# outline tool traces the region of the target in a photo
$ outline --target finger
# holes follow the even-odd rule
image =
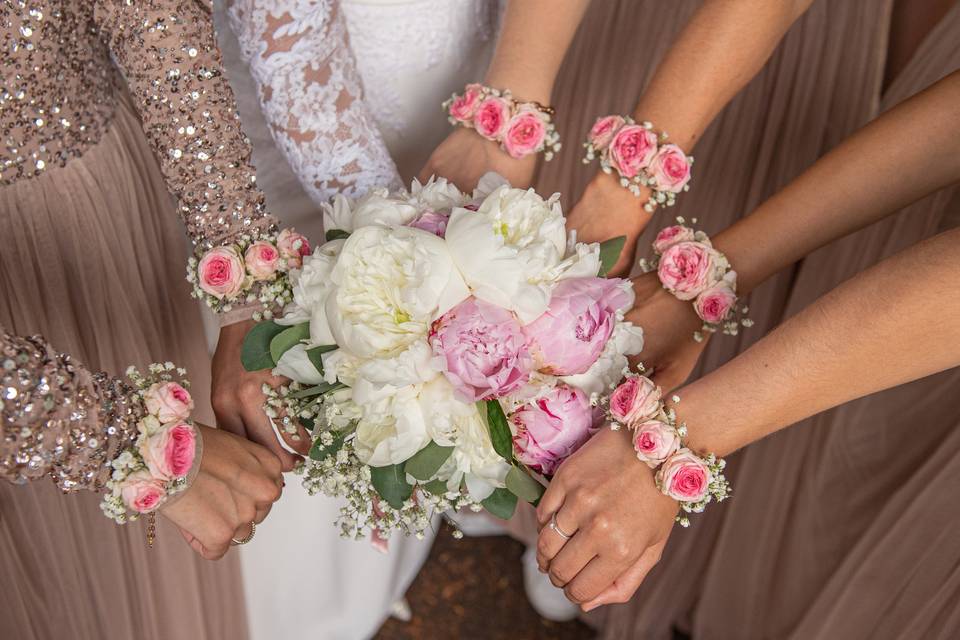
[[[614,580],[614,582],[593,599],[583,603],[581,607],[585,613],[605,604],[624,603],[630,600],[649,572],[660,559],[663,547],[662,543],[647,549],[635,563]]]
[[[283,472],[281,460],[272,452],[264,447],[251,442],[247,441],[246,446],[249,452],[256,458],[257,462],[270,477],[283,487],[283,481],[282,474]]]
[[[263,522],[271,510],[272,505],[264,507],[257,507],[256,514],[254,520],[258,525]]]
[[[536,509],[537,520],[541,528],[545,527],[549,522],[552,515],[559,510],[563,503],[565,498],[565,490],[563,486],[563,476],[558,474],[549,484]]]
[[[253,526],[250,522],[246,522],[238,527],[235,531],[232,537],[235,540],[244,540],[250,535],[253,530]]]
[[[245,409],[242,413],[249,439],[265,447],[279,458],[283,471],[289,471],[293,469],[299,457],[283,448],[275,434],[272,424],[261,408]]]
[[[597,557],[595,542],[596,544],[596,539],[585,531],[581,531],[564,544],[557,554],[549,563],[548,573],[551,581],[556,587],[562,588],[576,578],[581,571]]]
[[[234,409],[226,411],[224,410],[214,412],[216,419],[217,427],[231,433],[246,439],[248,435],[242,419],[238,410]]]
[[[560,551],[569,540],[562,535],[548,524],[539,533],[537,545],[537,561],[541,571],[548,571],[552,560]],[[557,513],[556,526],[572,540],[576,538],[577,528],[574,517],[570,515],[570,509],[562,509]]]
[[[600,554],[593,558],[572,578],[565,584],[565,593],[572,602],[580,604],[594,600],[605,590],[613,585],[617,578],[634,564],[635,558],[625,559],[621,556],[605,553],[601,550]]]

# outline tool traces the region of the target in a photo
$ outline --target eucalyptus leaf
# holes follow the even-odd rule
[[[317,461],[321,461],[328,457],[337,453],[344,444],[345,434],[341,432],[331,432],[334,438],[332,443],[328,446],[322,445],[319,438],[316,439],[308,454],[310,458]]]
[[[340,229],[331,229],[326,232],[325,236],[327,242],[339,239],[345,239],[349,237],[350,233],[344,230]]]
[[[309,323],[305,322],[294,326],[289,327],[274,336],[270,343],[270,354],[275,365],[285,352],[302,341],[309,338]]]
[[[448,490],[446,482],[442,480],[436,479],[420,486],[424,489],[424,490],[435,496],[442,496],[447,493]]]
[[[427,446],[419,451],[406,462],[404,468],[407,473],[417,479],[422,481],[426,481],[433,477],[443,464],[452,454],[454,447],[450,446],[441,446],[432,441]]]
[[[510,519],[514,514],[517,504],[517,496],[506,489],[501,488],[497,488],[490,496],[481,502],[482,506],[491,514],[496,517],[505,520]]]
[[[345,387],[347,385],[337,382],[332,384],[328,383],[323,383],[319,385],[308,387],[289,394],[289,397],[295,399],[300,399],[325,394]]]
[[[626,236],[620,236],[612,238],[600,243],[600,260],[601,264],[598,276],[605,276],[615,265],[619,259],[625,244]]]
[[[306,350],[307,357],[321,375],[325,374],[322,359],[322,354],[338,349],[337,345],[322,345]]]
[[[486,403],[486,418],[490,433],[492,445],[496,452],[508,461],[512,461],[513,457],[513,453],[512,434],[505,415],[499,401],[495,400],[488,400]]]
[[[391,465],[383,467],[370,467],[372,484],[380,496],[387,504],[396,509],[400,509],[405,501],[412,495],[412,486],[406,481],[406,473],[402,465]]]
[[[518,467],[513,466],[507,474],[505,481],[507,489],[519,498],[529,503],[533,503],[540,500],[539,499],[546,489],[540,483]]]
[[[241,350],[241,365],[248,371],[257,371],[267,369],[272,369],[275,365],[275,361],[271,355],[270,347],[272,339],[288,328],[270,321],[256,324],[246,335]]]

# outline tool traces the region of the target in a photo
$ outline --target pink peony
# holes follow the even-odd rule
[[[498,140],[503,133],[510,119],[511,105],[509,101],[496,97],[489,97],[481,102],[474,117],[474,127],[481,136],[491,140]]]
[[[722,322],[728,315],[734,307],[737,301],[737,295],[730,283],[726,279],[701,292],[694,302],[694,308],[699,317],[709,324],[716,324]]]
[[[231,246],[221,246],[209,250],[201,259],[198,266],[199,286],[205,292],[219,299],[236,295],[243,289],[245,281],[245,271],[243,262],[237,250]]]
[[[672,498],[681,502],[699,502],[708,496],[711,473],[705,462],[688,449],[684,448],[678,451],[667,459],[656,473],[656,481],[662,492]]]
[[[647,170],[654,181],[654,185],[657,190],[675,193],[681,192],[690,179],[690,164],[686,155],[677,145],[665,143],[651,160]]]
[[[275,275],[279,266],[280,254],[276,247],[270,243],[263,241],[257,241],[249,246],[244,255],[244,259],[247,272],[252,276],[254,280],[271,280]]]
[[[644,462],[651,468],[656,468],[680,448],[680,438],[674,428],[658,420],[649,420],[634,427],[633,443],[638,459]]]
[[[463,94],[455,97],[450,105],[449,112],[450,116],[460,122],[469,122],[474,118],[481,100],[483,93],[482,86],[478,84],[468,84]]]
[[[525,108],[519,111],[508,123],[502,140],[504,148],[511,157],[520,158],[540,150],[543,146],[547,130],[547,125],[544,115],[534,109]]]
[[[158,508],[166,495],[163,481],[155,478],[146,470],[141,470],[129,475],[123,482],[121,488],[121,497],[128,508],[139,513],[148,513]]]
[[[616,132],[610,143],[610,154],[611,162],[624,177],[631,178],[637,175],[647,167],[657,150],[657,138],[656,134],[638,125],[625,125]]]
[[[183,386],[175,381],[153,383],[144,393],[144,403],[148,413],[156,416],[161,423],[177,420],[186,420],[194,408],[194,403],[190,394]]]
[[[610,398],[610,414],[614,419],[623,424],[630,426],[653,417],[659,412],[661,391],[650,379],[644,376],[632,376],[623,381],[614,391]]]
[[[456,306],[435,322],[430,332],[429,341],[444,373],[456,390],[458,398],[467,403],[500,397],[518,389],[528,381],[534,364],[520,326],[512,314],[504,309],[471,297]]]
[[[310,244],[306,237],[290,228],[281,231],[277,238],[277,249],[279,250],[281,258],[286,261],[287,269],[301,268],[304,257],[311,255],[312,251]]]
[[[626,124],[624,118],[618,115],[611,115],[605,117],[599,118],[592,127],[588,135],[589,141],[596,150],[601,150],[608,146],[613,137],[622,125]]]
[[[659,232],[653,242],[653,249],[657,254],[661,254],[669,247],[680,242],[685,242],[694,241],[695,237],[695,232],[690,228],[683,225],[675,225],[666,227]]]
[[[152,475],[165,481],[185,476],[190,470],[193,464],[196,450],[196,434],[192,425],[184,422],[179,422],[163,426],[159,431],[140,441],[139,451]]]
[[[674,244],[668,247],[661,256],[658,269],[658,275],[662,285],[681,300],[691,300],[718,282],[720,278],[719,256],[715,250],[703,243],[687,241]]]
[[[514,447],[518,460],[544,475],[552,475],[560,464],[584,444],[596,431],[602,420],[582,390],[561,384],[549,391],[546,395],[520,407],[509,417],[515,428]]]
[[[441,238],[445,238],[445,233],[449,218],[448,214],[427,210],[422,213],[415,219],[408,224],[408,226],[423,230],[433,234]]]
[[[529,340],[539,369],[546,373],[559,376],[580,374],[586,372],[599,357],[615,327],[617,311],[628,307],[632,302],[632,294],[623,288],[624,280],[592,277],[563,280],[555,288],[547,311],[522,329]]]

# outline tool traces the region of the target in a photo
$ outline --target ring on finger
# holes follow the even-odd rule
[[[557,521],[557,516],[555,512],[551,517],[548,527],[558,535],[565,540],[570,540],[573,536],[573,534],[568,534],[562,530]]]
[[[251,528],[249,533],[244,537],[240,539],[235,538],[231,538],[231,544],[236,546],[248,544],[254,537],[256,532],[256,525],[254,521],[250,521],[250,526]]]

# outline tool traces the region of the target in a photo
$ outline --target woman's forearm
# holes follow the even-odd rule
[[[738,275],[738,292],[743,295],[783,268],[831,241],[864,227],[926,195],[960,179],[960,72],[956,72],[876,119],[821,159],[785,188],[765,202],[753,212],[714,238],[714,244],[726,254]]]
[[[516,98],[523,101],[536,101],[545,105],[549,104],[554,83],[559,68],[590,0],[510,0],[507,4],[497,45],[485,79],[487,85],[502,89],[509,89]]]
[[[680,419],[688,424],[690,445],[695,449],[724,455],[791,424],[844,402],[960,365],[960,231],[955,228],[893,256],[828,293],[733,360],[678,392],[681,400],[675,405]]]

